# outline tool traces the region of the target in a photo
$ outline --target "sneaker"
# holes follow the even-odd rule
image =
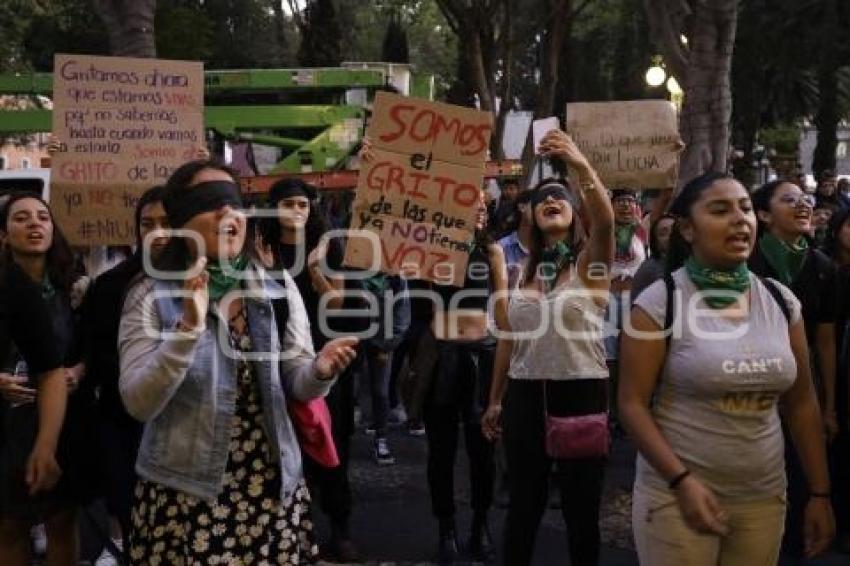
[[[41,556],[46,554],[47,548],[47,540],[45,528],[43,524],[39,524],[32,527],[30,531],[33,547],[34,554]]]
[[[394,425],[401,425],[408,421],[407,415],[403,406],[399,405],[389,411],[388,420],[389,424]]]
[[[374,445],[374,455],[377,465],[392,465],[396,462],[389,448],[386,438],[376,438]]]
[[[98,558],[94,561],[94,566],[119,566],[119,562],[117,558],[105,547],[102,552]]]
[[[426,430],[423,424],[416,422],[408,421],[407,428],[408,435],[415,437],[420,437],[425,436]]]

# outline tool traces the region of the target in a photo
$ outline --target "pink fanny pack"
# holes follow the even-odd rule
[[[610,438],[608,423],[608,415],[604,412],[573,416],[553,416],[548,413],[548,404],[546,388],[546,383],[544,380],[543,388],[545,429],[545,447],[547,455],[554,459],[605,458],[609,454]]]
[[[545,444],[547,456],[556,459],[598,458],[608,456],[610,442],[609,438],[608,417],[605,412],[585,415],[562,417],[545,414]]]

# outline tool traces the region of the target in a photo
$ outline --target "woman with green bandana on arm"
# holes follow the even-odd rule
[[[828,441],[831,442],[838,430],[835,408],[835,385],[837,358],[835,342],[835,322],[837,314],[837,291],[835,285],[835,269],[828,257],[808,242],[812,224],[814,199],[792,183],[778,180],[766,184],[753,194],[753,202],[760,225],[760,236],[749,262],[750,270],[759,275],[776,279],[790,288],[801,303],[813,377]],[[782,549],[796,558],[803,556],[803,513],[807,497],[806,484],[797,453],[786,442],[786,466],[789,484],[789,506]]]
[[[129,289],[119,330],[120,392],[130,415],[146,423],[136,464],[139,477],[132,513],[129,556],[132,563],[241,563],[255,560],[278,564],[313,563],[317,553],[309,517],[310,499],[303,476],[300,446],[286,407],[288,397],[303,401],[325,395],[338,375],[355,357],[356,338],[333,339],[314,355],[305,309],[292,278],[284,272],[285,288],[272,280],[256,259],[234,173],[213,161],[193,161],[178,168],[167,181],[163,202],[172,228],[178,229],[154,262],[157,272],[136,282]],[[273,300],[286,301],[286,307],[277,308]]]
[[[622,337],[622,374],[619,402],[621,420],[639,450],[633,501],[632,521],[639,561],[646,566],[741,566],[772,565],[778,562],[786,506],[783,433],[780,421],[780,407],[808,478],[809,498],[805,506],[806,554],[812,556],[826,549],[834,533],[829,484],[819,411],[812,385],[800,303],[784,285],[752,274],[745,264],[756,242],[756,216],[747,190],[731,177],[711,172],[687,183],[669,209],[678,219],[671,240],[666,280],[654,283],[637,297]]]

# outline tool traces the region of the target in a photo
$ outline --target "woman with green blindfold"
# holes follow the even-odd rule
[[[636,299],[622,336],[619,402],[620,418],[639,449],[633,500],[633,528],[640,563],[656,566],[777,564],[786,510],[783,433],[778,410],[780,404],[808,481],[808,502],[803,504],[806,527],[805,554],[812,556],[826,549],[834,531],[820,412],[813,390],[800,303],[784,285],[752,275],[746,263],[756,243],[756,215],[750,196],[741,184],[727,175],[708,173],[685,185],[670,208],[677,220],[668,257],[668,276],[646,288]]]
[[[299,564],[314,561],[317,552],[309,517],[310,500],[303,474],[299,439],[287,409],[288,398],[305,401],[326,395],[336,377],[355,357],[356,338],[330,340],[314,355],[307,316],[295,283],[284,270],[282,287],[265,272],[256,256],[232,171],[211,161],[194,161],[179,167],[167,182],[163,201],[171,226],[178,229],[155,261],[158,272],[133,284],[127,294],[119,334],[121,373],[119,388],[129,414],[146,424],[136,464],[139,477],[131,519],[130,558],[133,563],[246,562],[258,557],[277,564]]]

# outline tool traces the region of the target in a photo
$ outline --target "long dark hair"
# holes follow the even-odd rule
[[[752,193],[752,201],[755,212],[770,212],[771,201],[776,193],[779,187],[784,184],[795,184],[785,179],[777,179],[764,184]],[[757,215],[758,225],[758,236],[760,237],[768,231],[768,227]]]
[[[713,186],[716,182],[726,180],[735,180],[732,176],[717,172],[708,172],[689,181],[682,189],[671,204],[669,211],[677,220],[672,230],[669,248],[665,263],[668,272],[673,272],[681,267],[692,252],[691,245],[682,237],[680,219],[690,219],[693,206],[699,199],[704,191]]]
[[[72,250],[61,230],[56,223],[49,204],[37,195],[25,192],[14,194],[8,198],[0,211],[0,229],[3,233],[8,234],[8,228],[9,214],[14,203],[24,199],[35,199],[46,207],[53,223],[52,243],[46,254],[46,272],[51,284],[68,294],[79,275],[75,268],[75,263]],[[8,243],[4,247],[2,255],[3,269],[15,261]]]
[[[826,237],[823,248],[824,252],[836,261],[839,250],[839,235],[842,228],[846,222],[850,221],[850,209],[840,207],[832,216],[828,225]]]
[[[200,171],[208,169],[221,171],[228,174],[235,181],[238,177],[237,171],[225,165],[217,159],[190,161],[177,168],[168,179],[162,192],[161,201],[167,201],[172,192],[184,190],[190,186],[192,180]],[[181,271],[186,269],[193,263],[196,258],[183,237],[171,236],[168,243],[162,251],[153,261],[154,266],[161,271]],[[248,252],[251,256],[255,255],[253,234],[251,230],[246,230],[245,241],[243,248],[243,253]]]
[[[536,192],[543,186],[557,183],[563,186],[571,197],[567,201],[572,210],[572,222],[569,228],[568,241],[573,253],[573,263],[578,256],[585,242],[587,237],[580,215],[580,202],[566,179],[547,178],[540,181],[531,191]],[[532,234],[530,250],[525,269],[524,284],[528,284],[533,281],[545,248],[545,235],[537,224],[534,212],[535,205],[532,205]],[[556,280],[560,273],[555,275]],[[565,265],[562,269],[569,267]]]
[[[651,225],[649,235],[649,244],[651,256],[662,259],[669,253],[669,242],[668,245],[668,252],[662,252],[658,238],[658,230],[662,221],[672,219],[675,225],[676,217],[668,213],[664,213]]]
[[[305,257],[317,246],[321,238],[329,229],[330,224],[316,197],[317,190],[312,186],[299,179],[284,179],[277,182],[270,188],[267,206],[270,210],[276,209],[282,199],[284,190],[298,189],[304,193],[309,202],[309,211],[305,226]],[[281,261],[281,241],[282,229],[277,215],[269,217],[265,217],[260,220],[258,228],[264,244],[270,245],[276,264]]]

